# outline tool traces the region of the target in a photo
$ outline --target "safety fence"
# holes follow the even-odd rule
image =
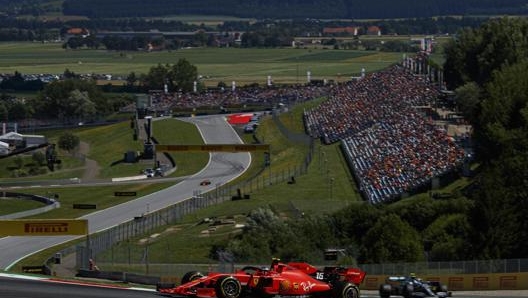
[[[498,273],[511,273],[528,272],[528,259],[495,259],[491,260],[477,260],[457,261],[435,262],[400,263],[370,264],[364,264],[360,267],[371,275],[405,275],[411,273],[422,274],[465,274]]]

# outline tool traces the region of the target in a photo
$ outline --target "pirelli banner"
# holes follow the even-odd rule
[[[269,144],[216,144],[194,145],[165,145],[159,144],[155,145],[156,151],[167,152],[188,152],[192,151],[213,152],[248,152],[267,151],[271,150]]]
[[[88,220],[63,219],[41,220],[33,219],[35,220],[0,220],[0,237],[9,236],[48,236],[71,235],[84,235],[88,234]]]

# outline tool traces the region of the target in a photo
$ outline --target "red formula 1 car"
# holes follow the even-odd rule
[[[273,260],[271,268],[265,269],[252,266],[245,267],[233,274],[219,273],[209,273],[206,277],[197,272],[189,272],[183,276],[181,285],[177,286],[159,283],[156,290],[161,294],[176,296],[188,296],[202,298],[238,298],[242,296],[261,297],[271,297],[276,295],[285,296],[292,296],[336,298],[359,298],[359,286],[367,273],[357,268],[325,267],[322,271],[306,263],[282,263],[277,260]]]

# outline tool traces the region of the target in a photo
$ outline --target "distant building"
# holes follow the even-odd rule
[[[358,27],[346,26],[348,27],[327,27],[323,28],[323,34],[326,35],[346,34],[356,36],[358,35],[359,29]]]
[[[16,132],[9,132],[0,136],[0,156],[4,156],[26,152],[39,148],[49,145],[46,137],[41,135],[23,135]]]
[[[75,36],[78,37],[82,37],[84,38],[90,35],[90,31],[89,30],[85,28],[80,28],[77,27],[73,28],[69,28],[66,32],[66,36],[67,38]]]
[[[9,144],[4,142],[1,142],[0,140],[0,156],[4,156],[8,155],[10,151],[9,146]]]
[[[377,26],[369,26],[367,29],[367,35],[372,35],[381,36],[381,29]]]
[[[41,135],[23,135],[24,140],[26,144],[26,147],[37,147],[41,146],[49,144],[48,143],[48,141],[46,137]]]
[[[9,132],[5,134],[0,136],[0,141],[6,143],[11,147],[19,148],[23,148],[27,146],[26,145],[23,135],[15,132]]]

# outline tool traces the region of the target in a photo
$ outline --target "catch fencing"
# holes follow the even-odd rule
[[[491,260],[475,260],[457,261],[435,262],[400,263],[370,264],[359,265],[362,269],[372,275],[407,275],[410,273],[415,273],[420,275],[461,274],[478,274],[501,273],[515,273],[528,272],[528,259],[495,259]]]

